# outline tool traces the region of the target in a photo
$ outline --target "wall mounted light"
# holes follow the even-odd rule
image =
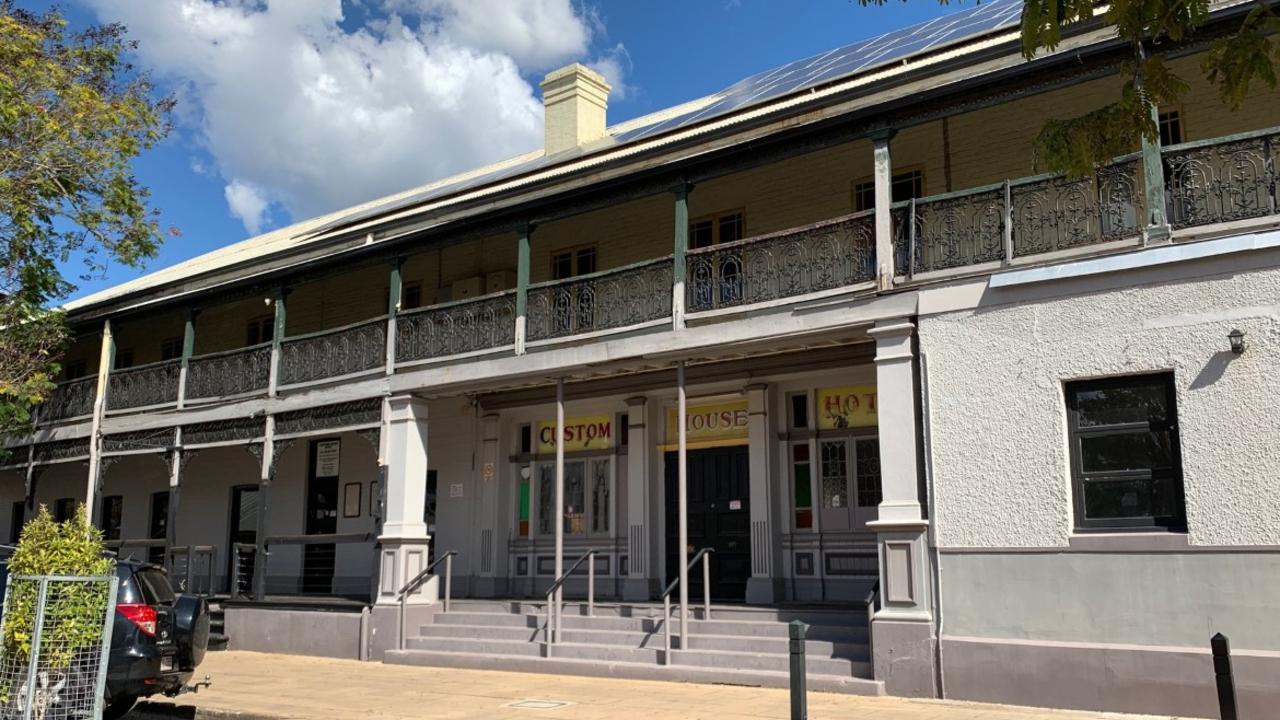
[[[1236,355],[1242,355],[1246,349],[1245,336],[1245,332],[1237,328],[1232,330],[1228,335],[1229,340],[1232,353]]]

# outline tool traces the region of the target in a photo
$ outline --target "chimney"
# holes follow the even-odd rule
[[[545,139],[544,150],[547,155],[552,155],[581,146],[604,137],[606,133],[606,120],[607,100],[611,87],[602,75],[580,64],[576,63],[549,73],[541,83],[545,113]]]

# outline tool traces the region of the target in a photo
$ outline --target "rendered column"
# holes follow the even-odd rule
[[[886,128],[871,132],[870,137],[873,142],[874,164],[874,178],[876,261],[878,287],[882,290],[890,289],[893,285],[895,276],[893,238],[892,207],[892,166],[890,154],[890,141],[895,131]]]
[[[426,400],[412,395],[398,395],[388,398],[387,436],[387,455],[384,521],[378,541],[380,546],[378,587],[375,600],[377,604],[397,604],[399,590],[427,566],[430,539],[424,517],[428,463],[428,405]],[[431,604],[437,602],[438,586],[434,578],[409,595],[408,604]]]
[[[935,638],[928,570],[930,561],[926,541],[927,520],[923,517],[919,488],[917,400],[913,344],[915,326],[908,317],[879,322],[868,332],[876,340],[878,435],[881,463],[882,500],[877,520],[867,524],[878,536],[881,608],[875,614],[871,629],[875,678],[884,681],[887,693],[903,696],[934,697],[937,693],[935,681]]]
[[[768,417],[768,386],[763,383],[747,386],[748,414],[751,563],[752,572],[746,587],[746,602],[754,604],[770,604],[781,598],[781,579],[775,577],[777,542],[775,536],[775,525],[772,520],[774,504],[770,490],[771,447]]]
[[[627,601],[642,601],[652,599],[653,583],[649,575],[649,495],[652,479],[650,475],[650,450],[652,446],[647,419],[648,403],[645,397],[635,397],[627,399],[628,411],[628,427],[624,429],[628,434],[627,473],[627,515],[626,519],[628,570],[627,576],[623,579],[622,598]]]

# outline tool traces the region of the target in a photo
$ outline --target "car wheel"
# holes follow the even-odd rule
[[[138,698],[134,696],[122,696],[108,701],[104,710],[103,717],[104,720],[117,720],[121,718],[133,708]]]

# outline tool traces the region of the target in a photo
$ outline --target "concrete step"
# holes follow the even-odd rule
[[[865,609],[861,607],[838,606],[834,607],[807,606],[762,607],[730,605],[713,605],[711,611],[712,620],[771,621],[789,622],[798,619],[811,626],[822,625],[844,626],[865,624],[867,619]],[[500,600],[453,600],[450,610],[462,612],[545,615],[545,604],[540,601]],[[663,613],[662,603],[629,603],[597,602],[592,610],[596,617],[660,618]],[[588,608],[585,602],[574,600],[563,603],[565,616],[588,616]],[[690,603],[690,617],[699,620],[704,619],[704,607],[699,603]],[[673,617],[678,614],[678,607],[673,606],[671,612]]]
[[[542,653],[541,644],[525,641],[444,637],[415,637],[406,639],[406,648],[426,651],[460,653],[472,653],[494,656],[539,657]]]
[[[695,620],[690,623],[692,636],[707,635],[721,635],[766,638],[789,638],[789,629],[786,623],[775,621],[753,621],[713,619],[709,621]],[[806,632],[806,638],[836,642],[865,642],[867,638],[867,630],[865,622],[861,624],[841,625],[811,625]],[[679,622],[673,621],[673,633]]]
[[[419,637],[506,640],[516,642],[530,642],[536,639],[540,640],[542,635],[541,630],[535,628],[495,625],[436,624],[420,627]]]
[[[788,654],[691,650],[673,650],[672,655],[673,664],[715,668],[727,668],[737,671],[765,671],[787,674],[789,670],[790,659]],[[826,675],[842,677],[872,677],[871,664],[865,660],[806,656],[806,667],[810,675]]]
[[[389,651],[383,661],[390,664],[496,670],[596,677],[609,677],[684,682],[710,683],[783,688],[789,687],[789,675],[785,672],[738,670],[687,664],[664,665],[646,662],[604,662],[597,660],[562,657],[499,656],[481,653],[410,649]],[[807,677],[808,689],[815,691],[865,695],[884,695],[883,683],[861,677],[829,675],[812,672]]]

